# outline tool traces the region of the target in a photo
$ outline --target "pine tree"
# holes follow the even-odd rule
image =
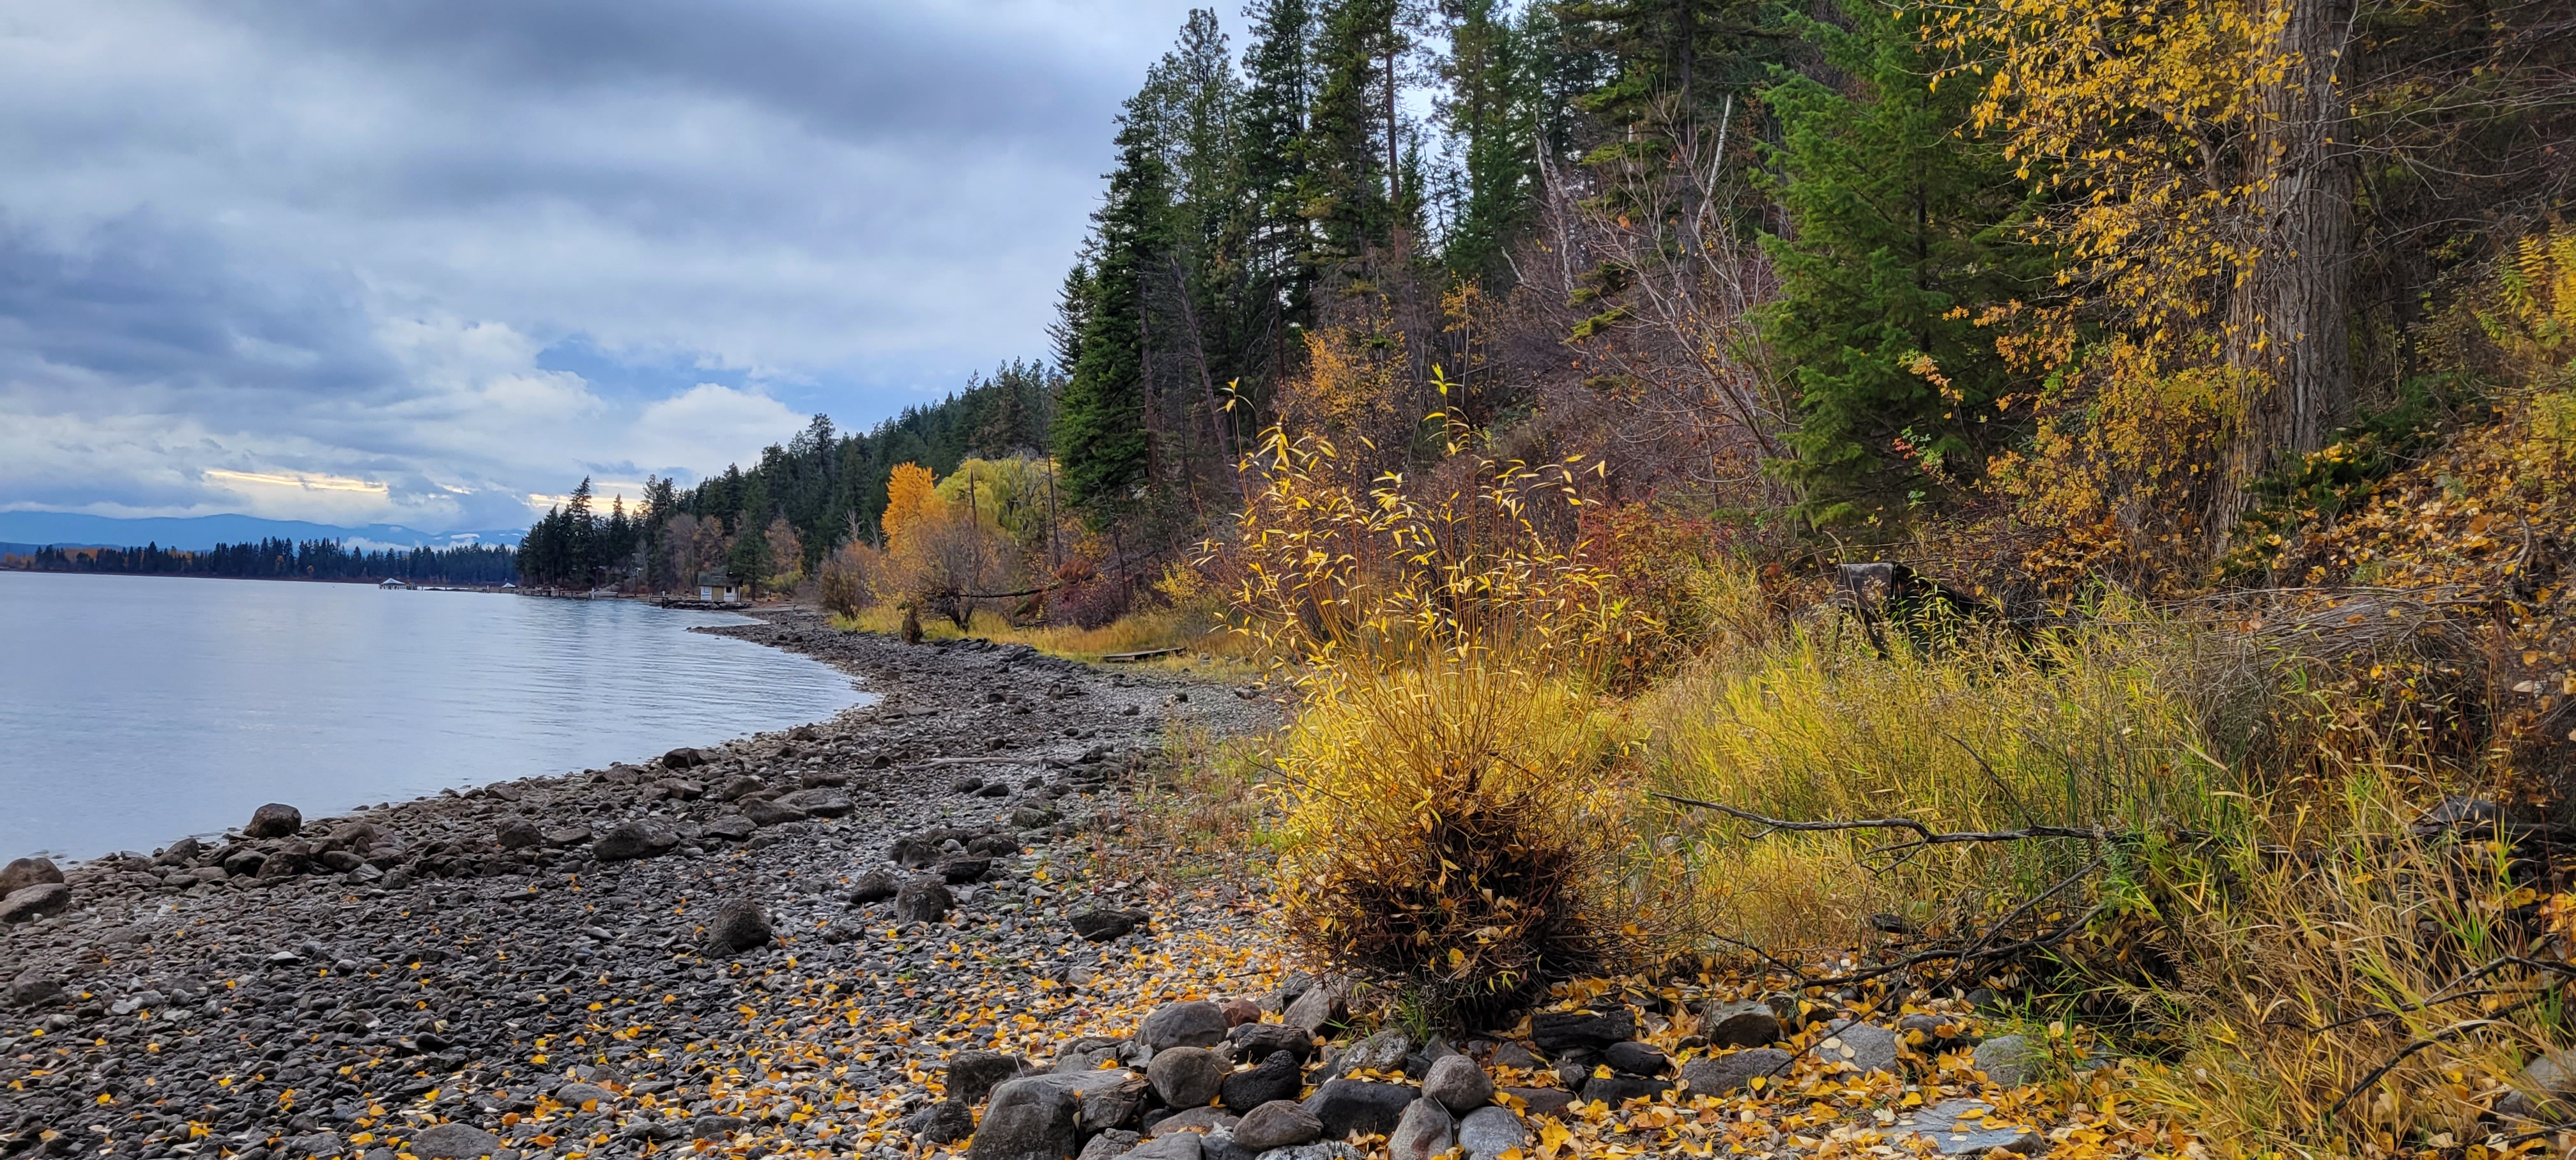
[[[1507,251],[1526,234],[1537,210],[1541,98],[1537,53],[1529,30],[1536,14],[1515,22],[1501,0],[1459,0],[1449,26],[1450,51],[1443,70],[1449,89],[1436,108],[1460,162],[1460,188],[1442,259],[1454,278],[1491,284],[1497,290],[1508,273]]]
[[[1401,26],[1399,0],[1338,0],[1323,12],[1313,54],[1318,85],[1307,127],[1295,150],[1304,171],[1300,197],[1320,236],[1318,251],[1308,259],[1321,266],[1346,261],[1387,243],[1398,223],[1398,208],[1406,195],[1399,185],[1402,141],[1397,99],[1397,64],[1411,46]]]
[[[1147,286],[1169,253],[1170,178],[1148,106],[1132,98],[1119,130],[1120,162],[1111,176],[1104,206],[1095,216],[1096,255],[1078,359],[1060,400],[1054,437],[1068,500],[1083,507],[1094,524],[1105,526],[1127,505],[1130,492],[1148,478],[1152,449],[1148,434],[1146,352],[1148,339]]]
[[[1277,362],[1287,349],[1286,330],[1311,322],[1311,278],[1306,256],[1314,249],[1311,223],[1303,211],[1302,193],[1309,178],[1300,147],[1316,87],[1310,51],[1314,20],[1307,0],[1258,0],[1245,12],[1253,27],[1242,62],[1246,81],[1238,123],[1238,150],[1243,156],[1245,196],[1254,219],[1246,237],[1248,273],[1272,314],[1265,321],[1265,347],[1272,357],[1271,375],[1283,373]]]
[[[2027,297],[2047,280],[2047,256],[2019,240],[2034,195],[1999,149],[1960,132],[1976,94],[1972,85],[1930,86],[1934,61],[1920,43],[1915,11],[1890,12],[1871,0],[1839,0],[1848,29],[1813,21],[1797,21],[1828,63],[1853,79],[1855,92],[1840,92],[1805,76],[1783,80],[1761,94],[1781,125],[1781,143],[1768,152],[1780,175],[1778,195],[1795,228],[1791,236],[1765,238],[1782,282],[1782,296],[1764,316],[1767,339],[1791,375],[1802,411],[1785,474],[1806,488],[1805,512],[1820,523],[1864,517],[1940,491],[1947,481],[1972,479],[2006,437],[1992,403],[2012,386],[2012,374],[1987,333],[1957,308]]]

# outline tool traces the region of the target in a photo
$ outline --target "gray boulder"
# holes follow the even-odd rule
[[[1076,913],[1068,917],[1068,923],[1078,935],[1091,942],[1102,943],[1114,941],[1147,924],[1151,916],[1144,911],[1131,909],[1094,909]]]
[[[758,825],[763,827],[805,820],[809,815],[805,810],[780,800],[751,797],[736,803],[740,813]]]
[[[1602,1053],[1602,1061],[1615,1071],[1631,1075],[1651,1077],[1661,1075],[1670,1062],[1662,1051],[1647,1044],[1634,1041],[1624,1041],[1612,1045]]]
[[[1387,1148],[1390,1160],[1430,1160],[1452,1150],[1456,1126],[1451,1114],[1435,1100],[1417,1099],[1407,1107],[1389,1138]]]
[[[501,1139],[492,1133],[467,1124],[450,1122],[438,1124],[423,1130],[412,1138],[406,1150],[425,1160],[469,1160],[490,1155],[502,1147]]]
[[[853,802],[844,794],[830,788],[811,788],[788,794],[778,800],[782,804],[802,811],[811,817],[836,818],[847,816],[854,811]]]
[[[1636,1029],[1633,1020],[1624,1008],[1599,1011],[1585,1010],[1561,1012],[1539,1012],[1532,1016],[1532,1041],[1538,1049],[1552,1057],[1575,1050],[1600,1050],[1633,1037]]]
[[[1026,1073],[1029,1069],[1025,1061],[1016,1056],[994,1051],[968,1051],[954,1056],[946,1063],[944,1085],[948,1098],[969,1105],[980,1103],[1001,1083]]]
[[[1916,1137],[1930,1142],[1938,1156],[1983,1156],[1998,1148],[2027,1155],[2041,1148],[2045,1139],[2031,1126],[1991,1125],[1983,1118],[1993,1107],[1982,1101],[1955,1097],[1898,1117],[1893,1126],[1881,1132],[1902,1150]],[[1976,1115],[1965,1125],[1959,1121],[1971,1111]]]
[[[1254,1107],[1231,1131],[1231,1140],[1255,1153],[1310,1143],[1323,1138],[1325,1127],[1321,1120],[1304,1106],[1289,1100],[1277,1100]]]
[[[1304,1087],[1304,1077],[1295,1057],[1285,1050],[1272,1052],[1253,1068],[1232,1073],[1224,1077],[1219,1093],[1219,1101],[1228,1109],[1241,1114],[1274,1101],[1294,1101]]]
[[[920,878],[907,883],[899,890],[894,901],[895,918],[902,922],[935,922],[944,918],[955,906],[954,896],[945,885],[934,879]]]
[[[1473,1060],[1463,1055],[1449,1055],[1434,1062],[1424,1077],[1422,1088],[1425,1097],[1437,1102],[1454,1114],[1464,1115],[1489,1103],[1495,1091],[1494,1083]]]
[[[1013,1079],[994,1089],[988,1110],[973,1133],[967,1154],[974,1160],[1061,1160],[1074,1154],[1082,1142],[1082,1073]]]
[[[1326,1139],[1344,1139],[1354,1134],[1387,1134],[1393,1132],[1407,1109],[1420,1095],[1413,1086],[1335,1078],[1323,1084],[1304,1103],[1305,1109],[1321,1122]]]
[[[1329,976],[1315,981],[1284,1009],[1282,1023],[1312,1037],[1328,1028],[1341,1025],[1348,1019],[1351,988],[1347,979]]]
[[[971,1107],[961,1100],[950,1098],[936,1103],[911,1117],[909,1123],[917,1141],[932,1146],[942,1146],[970,1138],[975,1132],[975,1118]]]
[[[1671,1089],[1673,1085],[1669,1081],[1625,1075],[1591,1078],[1582,1086],[1580,1100],[1586,1104],[1597,1101],[1615,1109],[1628,1100],[1640,1099],[1653,1100]]]
[[[1899,1039],[1894,1031],[1848,1019],[1838,1019],[1824,1026],[1824,1034],[1813,1051],[1824,1061],[1846,1063],[1859,1073],[1885,1072],[1896,1075],[1899,1070]]]
[[[706,934],[709,945],[722,953],[737,953],[765,946],[775,937],[771,920],[758,904],[746,901],[737,901],[721,907],[708,923]]]
[[[63,873],[50,859],[41,857],[25,857],[12,860],[4,868],[0,868],[0,898],[30,886],[63,883],[65,879]]]
[[[2517,1089],[2496,1104],[2496,1113],[2513,1120],[2536,1121],[2564,1120],[2576,1105],[2576,1051],[2562,1050],[2537,1055],[2524,1066]]]
[[[702,826],[702,835],[738,842],[750,838],[756,829],[756,824],[739,813],[721,815]]]
[[[1719,1056],[1691,1061],[1682,1066],[1681,1075],[1691,1094],[1721,1096],[1743,1087],[1754,1077],[1783,1075],[1794,1057],[1789,1051],[1769,1047],[1757,1047]]]
[[[676,848],[680,843],[680,835],[669,824],[653,817],[622,821],[594,838],[592,844],[593,857],[602,862],[633,860],[657,856]]]
[[[0,924],[15,924],[62,913],[70,908],[73,900],[69,887],[60,883],[45,883],[21,888],[0,899]]]
[[[1139,1133],[1122,1129],[1111,1129],[1093,1136],[1084,1146],[1076,1160],[1116,1160],[1135,1148],[1142,1138]]]
[[[1986,1040],[1976,1047],[1972,1055],[1973,1065],[1977,1070],[1985,1072],[1989,1082],[2001,1087],[2019,1087],[2028,1082],[2034,1070],[2031,1048],[2028,1039],[2019,1035],[2005,1035]]]
[[[892,868],[880,867],[865,873],[853,884],[849,898],[851,903],[859,905],[870,904],[895,897],[901,889],[901,880]]]
[[[1303,1031],[1286,1024],[1243,1023],[1228,1033],[1235,1046],[1238,1059],[1265,1060],[1274,1052],[1286,1051],[1301,1063],[1312,1058],[1315,1051],[1312,1037]]]
[[[1154,1138],[1125,1153],[1124,1160],[1202,1160],[1203,1137],[1199,1133],[1182,1131]]]
[[[532,821],[518,817],[505,822],[496,829],[495,842],[502,849],[513,850],[540,846],[545,844],[545,832]]]
[[[1701,1033],[1715,1047],[1761,1047],[1770,1045],[1780,1039],[1781,1023],[1778,1014],[1768,1005],[1755,999],[1729,1003],[1710,1003],[1703,1008]]]
[[[1498,1160],[1503,1153],[1515,1149],[1527,1150],[1532,1141],[1532,1135],[1520,1117],[1508,1109],[1497,1106],[1486,1106],[1467,1114],[1459,1123],[1457,1142],[1468,1160]]]
[[[1228,1068],[1219,1056],[1202,1047],[1182,1046],[1156,1051],[1148,1065],[1147,1078],[1155,1092],[1167,1104],[1175,1108],[1188,1109],[1203,1107],[1216,1099],[1228,1075]]]
[[[1136,1035],[1137,1040],[1148,1052],[1159,1052],[1176,1047],[1212,1047],[1225,1041],[1229,1026],[1222,1008],[1212,1002],[1202,1000],[1170,1003],[1157,1008],[1144,1019]]]
[[[1400,1072],[1414,1047],[1411,1037],[1401,1029],[1389,1028],[1370,1035],[1344,1050],[1332,1063],[1330,1073],[1336,1076],[1345,1076],[1357,1071]]]
[[[289,837],[301,830],[303,821],[300,811],[292,806],[279,803],[269,803],[258,807],[243,832],[251,839],[267,839]]]

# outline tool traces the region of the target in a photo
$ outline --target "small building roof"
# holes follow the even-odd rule
[[[728,573],[721,571],[702,571],[697,574],[695,585],[701,587],[731,587],[737,584]]]

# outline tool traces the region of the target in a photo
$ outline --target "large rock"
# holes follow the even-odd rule
[[[1453,1146],[1456,1125],[1450,1113],[1437,1102],[1430,1099],[1417,1099],[1406,1108],[1387,1143],[1389,1160],[1430,1160],[1450,1151]]]
[[[737,804],[741,814],[760,826],[769,826],[804,820],[809,816],[807,811],[779,800],[754,797],[744,799]]]
[[[1898,1073],[1899,1068],[1899,1037],[1891,1030],[1847,1019],[1837,1019],[1825,1025],[1823,1036],[1813,1050],[1817,1057],[1829,1063],[1840,1062],[1848,1064],[1861,1075],[1876,1072]]]
[[[968,1103],[952,1097],[937,1103],[914,1116],[911,1126],[917,1141],[932,1146],[942,1146],[971,1138],[976,1126],[974,1114]]]
[[[1780,1039],[1781,1021],[1776,1012],[1768,1005],[1756,999],[1729,1003],[1710,1003],[1703,1008],[1701,1033],[1713,1047],[1761,1047],[1770,1045]]]
[[[1352,1045],[1335,1058],[1330,1069],[1335,1076],[1344,1076],[1361,1071],[1384,1072],[1400,1072],[1415,1046],[1408,1033],[1399,1028],[1389,1028],[1377,1032]]]
[[[251,839],[268,839],[290,837],[302,829],[303,821],[300,811],[292,806],[280,803],[269,803],[258,807],[243,832]]]
[[[1203,1136],[1194,1132],[1183,1131],[1156,1137],[1123,1154],[1122,1160],[1203,1160]]]
[[[969,1155],[976,1160],[1060,1160],[1075,1154],[1085,1132],[1127,1126],[1140,1108],[1148,1086],[1142,1078],[1116,1069],[1019,1077],[994,1088],[988,1108],[970,1146]]]
[[[1016,1056],[994,1051],[969,1051],[953,1056],[946,1065],[944,1083],[948,1097],[968,1105],[980,1103],[1001,1083],[1026,1073],[1029,1069],[1025,1061]]]
[[[1625,1041],[1611,1045],[1602,1054],[1602,1061],[1615,1071],[1632,1075],[1651,1077],[1661,1075],[1670,1063],[1662,1051],[1648,1044],[1634,1041]]]
[[[699,749],[688,747],[681,747],[667,752],[661,760],[666,768],[674,770],[688,769],[706,764],[706,759]]]
[[[1768,1047],[1758,1047],[1686,1063],[1681,1070],[1681,1077],[1692,1095],[1723,1096],[1745,1086],[1754,1077],[1776,1077],[1786,1072],[1794,1056],[1789,1051]]]
[[[1236,1027],[1229,1033],[1239,1059],[1265,1060],[1274,1052],[1286,1051],[1301,1063],[1314,1057],[1315,1049],[1312,1037],[1304,1031],[1282,1024],[1248,1023]]]
[[[844,817],[853,812],[853,802],[844,794],[828,788],[812,788],[790,793],[778,799],[781,804],[800,810],[811,817],[834,818]]]
[[[511,850],[542,846],[545,842],[544,831],[534,822],[524,818],[516,818],[505,822],[496,829],[495,838],[496,844],[502,849]]]
[[[1501,1087],[1499,1091],[1520,1100],[1529,1116],[1559,1118],[1574,1103],[1575,1093],[1560,1087],[1537,1088],[1517,1087]]]
[[[950,884],[967,884],[982,881],[991,871],[993,860],[988,857],[960,857],[947,860],[939,864],[936,871],[944,881]]]
[[[681,840],[676,830],[667,823],[655,818],[640,818],[619,822],[592,840],[592,856],[602,863],[656,857],[677,847]]]
[[[61,883],[43,883],[22,888],[0,899],[0,923],[15,924],[62,913],[70,908],[73,900],[69,887]]]
[[[1600,1050],[1633,1037],[1636,1029],[1633,1020],[1623,1008],[1604,1011],[1583,1010],[1560,1012],[1540,1012],[1532,1016],[1532,1041],[1539,1050],[1553,1056],[1576,1050]]]
[[[156,865],[183,867],[190,865],[206,851],[203,844],[195,837],[183,837],[155,855],[153,860]],[[0,870],[0,895],[5,895],[10,889],[7,885],[9,874],[7,870]],[[13,861],[11,869],[17,865]]]
[[[1282,1022],[1310,1036],[1319,1034],[1327,1028],[1342,1025],[1348,1018],[1351,987],[1347,979],[1335,976],[1316,980],[1283,1010]]]
[[[490,1155],[502,1147],[502,1141],[494,1134],[467,1124],[450,1122],[435,1125],[420,1132],[411,1139],[405,1150],[425,1160],[469,1160]]]
[[[722,906],[709,921],[706,932],[709,945],[721,953],[737,953],[765,946],[775,937],[771,921],[762,906],[748,901],[738,901]]]
[[[1286,1051],[1273,1051],[1254,1067],[1225,1076],[1219,1092],[1220,1102],[1227,1108],[1238,1113],[1245,1113],[1270,1102],[1296,1099],[1304,1086],[1304,1077],[1295,1057]]]
[[[1586,1104],[1598,1102],[1615,1109],[1627,1101],[1640,1099],[1653,1100],[1671,1089],[1673,1085],[1669,1081],[1625,1075],[1613,1075],[1589,1079],[1581,1088],[1580,1099]]]
[[[1468,1114],[1459,1122],[1457,1141],[1467,1160],[1499,1160],[1503,1153],[1517,1149],[1526,1152],[1533,1139],[1523,1120],[1507,1108],[1487,1105]]]
[[[50,859],[41,857],[25,857],[12,860],[4,868],[0,868],[0,898],[30,886],[64,883],[64,874]]]
[[[1384,1135],[1393,1131],[1410,1105],[1419,1097],[1418,1089],[1405,1085],[1343,1079],[1324,1082],[1303,1106],[1321,1122],[1327,1139],[1344,1139],[1355,1133]]]
[[[2019,1035],[2005,1035],[1984,1041],[1975,1048],[1972,1057],[1974,1068],[1985,1073],[1989,1082],[2002,1087],[2018,1087],[2027,1083],[2033,1072],[2032,1052],[2028,1039]]]
[[[894,901],[895,918],[901,922],[936,922],[946,917],[955,905],[954,897],[944,884],[934,879],[920,878],[907,883],[898,892]]]
[[[1142,1140],[1140,1133],[1119,1129],[1110,1129],[1093,1136],[1084,1146],[1076,1160],[1117,1160],[1125,1155]]]
[[[1201,1000],[1165,1004],[1148,1015],[1138,1029],[1136,1040],[1149,1051],[1157,1053],[1175,1047],[1212,1047],[1225,1041],[1229,1029],[1224,1012],[1217,1004]]]
[[[1321,1139],[1325,1130],[1322,1120],[1303,1106],[1290,1100],[1276,1100],[1256,1106],[1230,1131],[1234,1142],[1255,1153],[1310,1143]]]
[[[1490,1078],[1471,1058],[1463,1055],[1448,1055],[1434,1062],[1425,1075],[1422,1086],[1424,1096],[1437,1102],[1454,1114],[1463,1115],[1489,1103],[1496,1088]]]
[[[1113,941],[1149,923],[1150,915],[1143,911],[1131,909],[1093,909],[1072,914],[1067,921],[1078,934],[1090,942],[1101,943]]]
[[[893,869],[885,867],[878,867],[861,876],[853,885],[849,896],[851,903],[859,905],[870,904],[895,897],[901,889],[901,880]]]
[[[10,1006],[18,1008],[32,1008],[60,1004],[68,998],[69,994],[61,983],[55,980],[36,977],[25,977],[10,983],[6,989],[6,996]]]
[[[1169,1106],[1184,1109],[1203,1107],[1216,1099],[1228,1075],[1227,1066],[1217,1055],[1202,1047],[1182,1046],[1156,1051],[1148,1066],[1147,1078],[1155,1092]]]

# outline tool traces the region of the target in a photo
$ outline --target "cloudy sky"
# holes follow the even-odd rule
[[[398,522],[434,531],[523,525],[530,496],[563,491],[583,474],[630,487],[651,471],[691,479],[787,437],[816,411],[863,426],[1011,357],[1043,355],[1054,293],[1100,190],[1115,107],[1177,30],[1186,0],[226,0],[0,0],[0,507],[132,516],[234,512],[337,523]]]

